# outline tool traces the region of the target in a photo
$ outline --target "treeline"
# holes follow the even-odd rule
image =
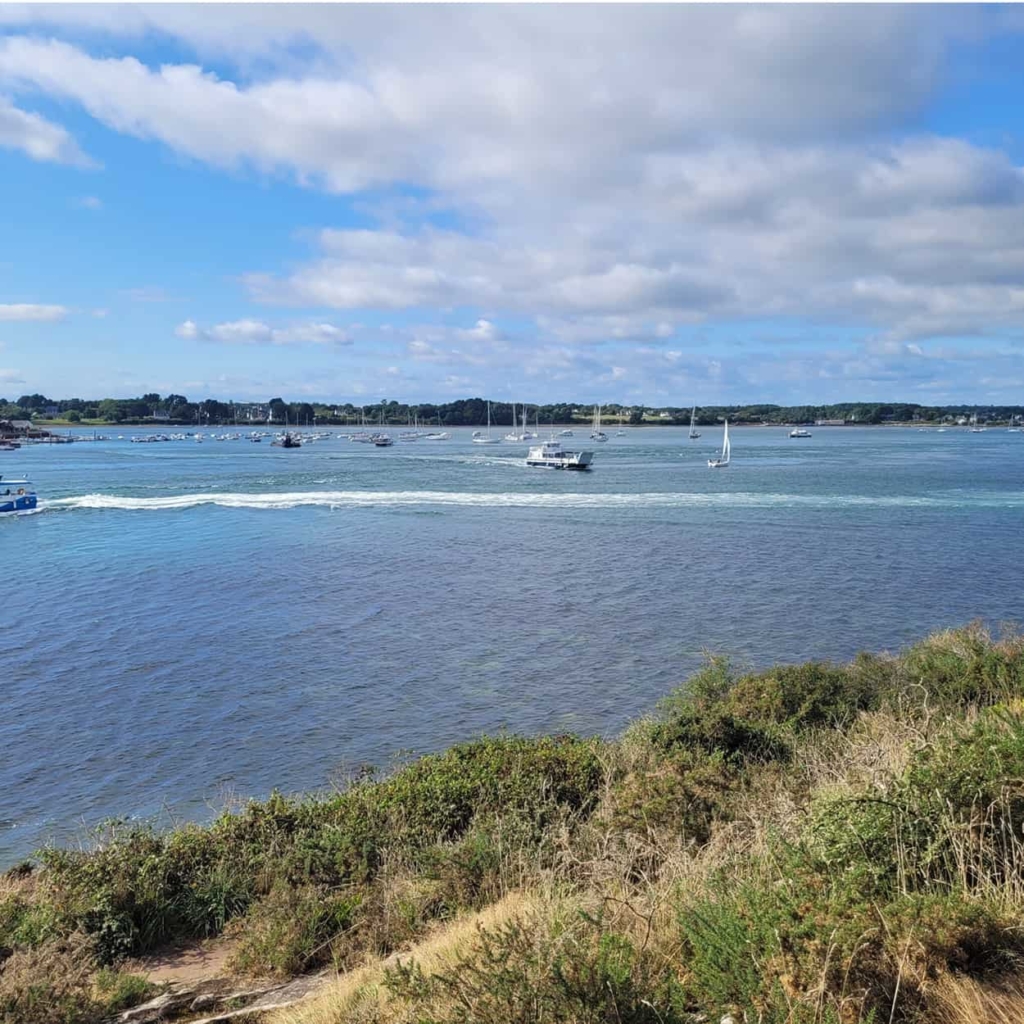
[[[58,419],[73,423],[86,421],[131,424],[155,421],[177,424],[219,425],[256,422],[299,425],[357,425],[361,423],[393,425],[416,423],[425,426],[484,426],[487,421],[487,401],[482,398],[461,399],[451,402],[410,404],[388,401],[361,406],[352,403],[286,402],[278,396],[265,402],[239,402],[208,399],[194,402],[182,395],[149,393],[137,398],[96,400],[75,398],[54,400],[40,394],[20,396],[15,402],[0,398],[0,419]],[[696,407],[697,425],[710,426],[727,419],[736,424],[791,424],[830,420],[864,424],[895,422],[952,422],[975,414],[982,423],[1024,419],[1024,406],[977,406],[973,405],[925,406],[913,403],[843,403],[824,405],[783,406],[771,404]],[[649,407],[611,403],[602,406],[603,423],[678,425],[689,424],[692,407]],[[561,402],[526,406],[529,424],[588,422],[593,414],[593,404]],[[511,402],[490,402],[491,422],[497,426],[512,425],[513,409]],[[516,413],[521,423],[523,406],[516,405]]]

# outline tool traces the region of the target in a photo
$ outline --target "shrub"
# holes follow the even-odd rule
[[[332,960],[332,939],[352,926],[358,912],[359,898],[329,892],[315,887],[293,888],[281,884],[251,908],[239,933],[241,940],[232,959],[233,967],[243,973],[260,976],[297,974]]]

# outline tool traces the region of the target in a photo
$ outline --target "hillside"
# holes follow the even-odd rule
[[[866,654],[845,665],[813,663],[742,674],[716,659],[617,740],[503,737],[482,739],[415,762],[384,778],[366,777],[330,796],[295,800],[276,796],[203,827],[188,825],[162,835],[144,827],[112,826],[89,851],[49,850],[0,879],[0,1020],[7,1024],[89,1024],[153,993],[137,972],[137,957],[195,937],[228,935],[234,975],[289,977],[327,968],[332,977],[313,997],[273,1016],[275,1024],[585,1022],[680,1024],[701,1019],[809,1024],[872,1021],[996,1022],[1024,1019],[1024,931],[1024,639],[996,639],[976,626],[933,636],[895,656]]]

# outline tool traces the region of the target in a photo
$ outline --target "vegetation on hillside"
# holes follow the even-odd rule
[[[280,1024],[503,1024],[519,1022],[682,1024],[699,1018],[786,1024],[932,1021],[941,1024],[1024,1019],[1020,980],[1024,938],[1024,639],[994,639],[978,626],[936,635],[897,656],[862,655],[847,665],[814,663],[743,674],[717,658],[617,740],[502,737],[475,741],[417,761],[382,779],[365,777],[329,798],[256,802],[205,827],[187,826],[162,835],[138,826],[110,826],[91,851],[49,850],[0,881],[0,1020],[7,1024],[101,1020],[110,990],[131,999],[130,958],[184,938],[228,933],[237,939],[233,966],[241,972],[286,975],[332,965],[341,977],[322,997],[285,1013]]]

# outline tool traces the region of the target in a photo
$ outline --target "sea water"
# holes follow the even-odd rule
[[[339,786],[365,763],[385,768],[400,759],[498,730],[614,734],[717,652],[745,667],[902,647],[933,630],[979,618],[991,625],[1024,621],[1024,433],[850,428],[814,428],[810,439],[791,439],[783,428],[735,428],[731,467],[707,468],[721,441],[720,427],[688,442],[685,428],[635,428],[595,446],[582,428],[564,446],[595,449],[591,473],[566,473],[525,467],[526,445],[476,446],[465,429],[446,442],[419,441],[381,449],[335,437],[291,451],[243,440],[134,444],[121,440],[29,447],[0,454],[0,474],[32,478],[41,499],[38,513],[0,521],[4,590],[0,637],[0,868],[46,843],[76,841],[102,819],[204,820],[237,799]]]

